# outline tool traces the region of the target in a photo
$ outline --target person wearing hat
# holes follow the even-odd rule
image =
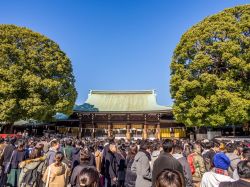
[[[228,175],[228,169],[230,165],[230,159],[222,152],[218,152],[220,153],[216,153],[213,160],[214,166],[214,168],[210,171],[205,173],[202,178],[200,187],[218,187],[221,181],[222,182],[229,182],[236,181]]]

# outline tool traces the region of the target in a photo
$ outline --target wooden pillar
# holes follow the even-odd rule
[[[161,132],[160,128],[160,124],[158,123],[156,127],[156,131],[155,136],[156,139],[161,139],[161,134],[160,130]]]
[[[146,139],[148,138],[147,129],[147,125],[145,123],[143,126],[143,137],[141,138]]]
[[[113,129],[112,128],[112,124],[110,122],[108,125],[108,137],[112,137],[113,135],[113,131],[112,133]]]
[[[131,139],[131,135],[130,130],[131,130],[131,126],[132,125],[128,124],[126,126],[126,136],[127,140],[130,140]]]

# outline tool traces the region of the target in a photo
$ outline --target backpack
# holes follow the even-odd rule
[[[192,176],[195,172],[195,168],[194,161],[194,153],[189,155],[188,154],[187,160],[189,164],[191,170]]]
[[[42,163],[38,164],[36,168],[32,169],[28,169],[24,174],[22,181],[20,181],[21,184],[27,186],[25,185],[33,186],[36,182],[38,183],[40,176],[41,178],[41,173],[39,173],[38,169],[41,164],[44,164],[44,162],[40,162]]]

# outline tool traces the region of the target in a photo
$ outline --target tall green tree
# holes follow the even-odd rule
[[[174,52],[171,65],[171,95],[174,100],[174,104],[173,108],[176,120],[190,126],[215,126],[229,124],[235,125],[244,123],[250,121],[250,33],[250,5],[245,5],[228,9],[206,18],[188,30],[182,37]]]
[[[50,120],[53,115],[57,112],[60,112],[70,114],[74,105],[77,94],[74,84],[75,80],[72,71],[71,61],[55,42],[40,34],[32,31],[26,28],[20,27],[13,25],[0,25],[0,121],[10,123],[10,124],[17,120],[30,118],[38,120]]]

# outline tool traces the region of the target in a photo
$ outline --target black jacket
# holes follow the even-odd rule
[[[112,153],[111,151],[108,151],[105,158],[105,175],[104,175],[105,177],[108,181],[108,186],[112,186],[116,184],[115,183],[112,179],[114,178],[118,178],[118,168],[119,170],[118,165],[119,161],[117,157],[116,153]]]
[[[127,157],[126,162],[126,168],[127,166],[125,181],[125,187],[135,187],[136,175],[136,173],[131,171],[131,167],[134,161],[134,158],[131,158]]]
[[[171,154],[163,152],[159,156],[155,161],[153,166],[152,177],[152,186],[154,187],[155,185],[156,179],[161,172],[167,169],[177,170],[178,171],[182,174],[184,180],[184,175],[182,166]]]

